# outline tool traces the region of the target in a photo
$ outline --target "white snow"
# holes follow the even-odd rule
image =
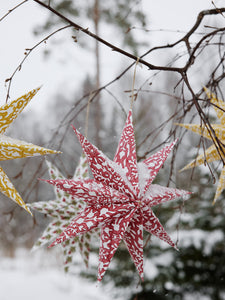
[[[211,252],[213,247],[216,243],[224,241],[224,235],[222,231],[218,229],[209,232],[198,229],[194,229],[190,230],[180,230],[179,233],[179,240],[178,247],[182,249],[182,247],[188,247],[193,244],[196,249],[201,249],[202,251],[205,255],[209,255]]]
[[[19,250],[16,254],[15,258],[8,258],[0,255],[0,299],[3,300],[38,300],[42,299],[67,300],[112,300],[112,291],[108,290],[100,283],[97,283],[97,277],[95,282],[82,279],[76,275],[69,275],[64,274],[60,259],[50,251],[37,251],[32,253],[26,250]]]
[[[159,274],[158,268],[156,266],[152,259],[146,259],[145,257],[144,262],[144,276],[149,279],[152,280],[156,278]]]
[[[168,267],[172,262],[174,258],[173,253],[169,252],[163,252],[159,255],[153,256],[148,259],[145,256],[144,259],[144,273],[145,277],[151,280],[155,279],[159,274],[159,270],[158,267],[159,265],[162,266]]]

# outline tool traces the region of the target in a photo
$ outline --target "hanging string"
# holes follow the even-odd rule
[[[89,118],[90,104],[92,100],[95,95],[92,93],[91,92],[88,99],[87,108],[86,114],[85,125],[85,136],[87,139],[88,134]]]
[[[136,76],[136,72],[137,66],[139,62],[139,59],[141,58],[138,57],[135,65],[133,78],[132,87],[131,102],[130,108],[132,109],[133,108],[134,98],[134,88]]]

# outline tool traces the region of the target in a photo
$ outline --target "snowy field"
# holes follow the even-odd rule
[[[19,250],[14,258],[8,258],[0,256],[0,300],[38,300],[42,299],[67,300],[112,300],[112,294],[109,288],[105,288],[100,284],[96,282],[91,282],[79,278],[74,275],[65,275],[61,267],[61,259],[43,251],[38,251],[33,253],[23,250]]]

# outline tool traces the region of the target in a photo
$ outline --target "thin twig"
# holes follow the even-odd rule
[[[59,12],[57,11],[53,8],[38,0],[32,0],[49,10],[60,18],[64,21],[72,26],[77,30],[79,30],[84,33],[90,36],[99,42],[112,49],[112,50],[132,59],[136,61],[137,61],[139,57],[139,63],[140,63],[148,67],[149,69],[154,70],[162,70],[166,71],[181,72],[180,68],[172,67],[157,66],[150,63],[142,59],[142,58],[132,54],[116,46],[93,33],[86,28],[86,29],[80,25],[79,25],[63,15]]]
[[[23,1],[8,11],[4,16],[0,18],[0,22],[4,19],[11,13],[19,7],[23,5],[24,3],[28,1],[29,0],[25,0]]]
[[[6,99],[6,103],[10,97],[10,90],[12,82],[12,80],[17,72],[21,70],[23,64],[28,57],[32,52],[35,49],[41,44],[44,43],[51,37],[57,33],[61,31],[70,27],[72,26],[68,25],[66,26],[65,26],[56,30],[47,36],[36,44],[31,48],[26,48],[25,51],[25,56],[16,68],[10,77],[5,80],[5,83],[8,84]]]

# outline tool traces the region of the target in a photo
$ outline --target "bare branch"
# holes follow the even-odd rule
[[[36,49],[40,44],[44,43],[51,37],[57,33],[61,31],[70,27],[72,26],[68,25],[66,26],[65,26],[56,30],[47,36],[32,47],[30,48],[26,48],[25,51],[25,56],[16,68],[10,77],[5,80],[5,84],[8,84],[8,86],[6,98],[6,102],[7,102],[10,96],[10,90],[12,82],[13,79],[16,73],[21,70],[23,64],[28,57],[34,49]]]
[[[29,0],[25,0],[23,1],[8,11],[4,16],[0,18],[0,22],[4,19],[11,13],[19,7],[23,5],[24,3],[28,1]]]
[[[74,22],[69,19],[57,11],[53,8],[38,0],[33,0],[42,6],[46,8],[63,20],[67,23],[69,24],[77,30],[79,30],[84,33],[90,36],[99,42],[110,48],[114,51],[119,53],[125,56],[130,58],[135,61],[139,60],[139,64],[140,63],[148,67],[149,69],[154,70],[160,70],[169,71],[180,72],[180,68],[172,67],[156,66],[150,63],[149,63],[141,58],[126,51],[116,46],[101,38],[97,35],[86,29]]]

